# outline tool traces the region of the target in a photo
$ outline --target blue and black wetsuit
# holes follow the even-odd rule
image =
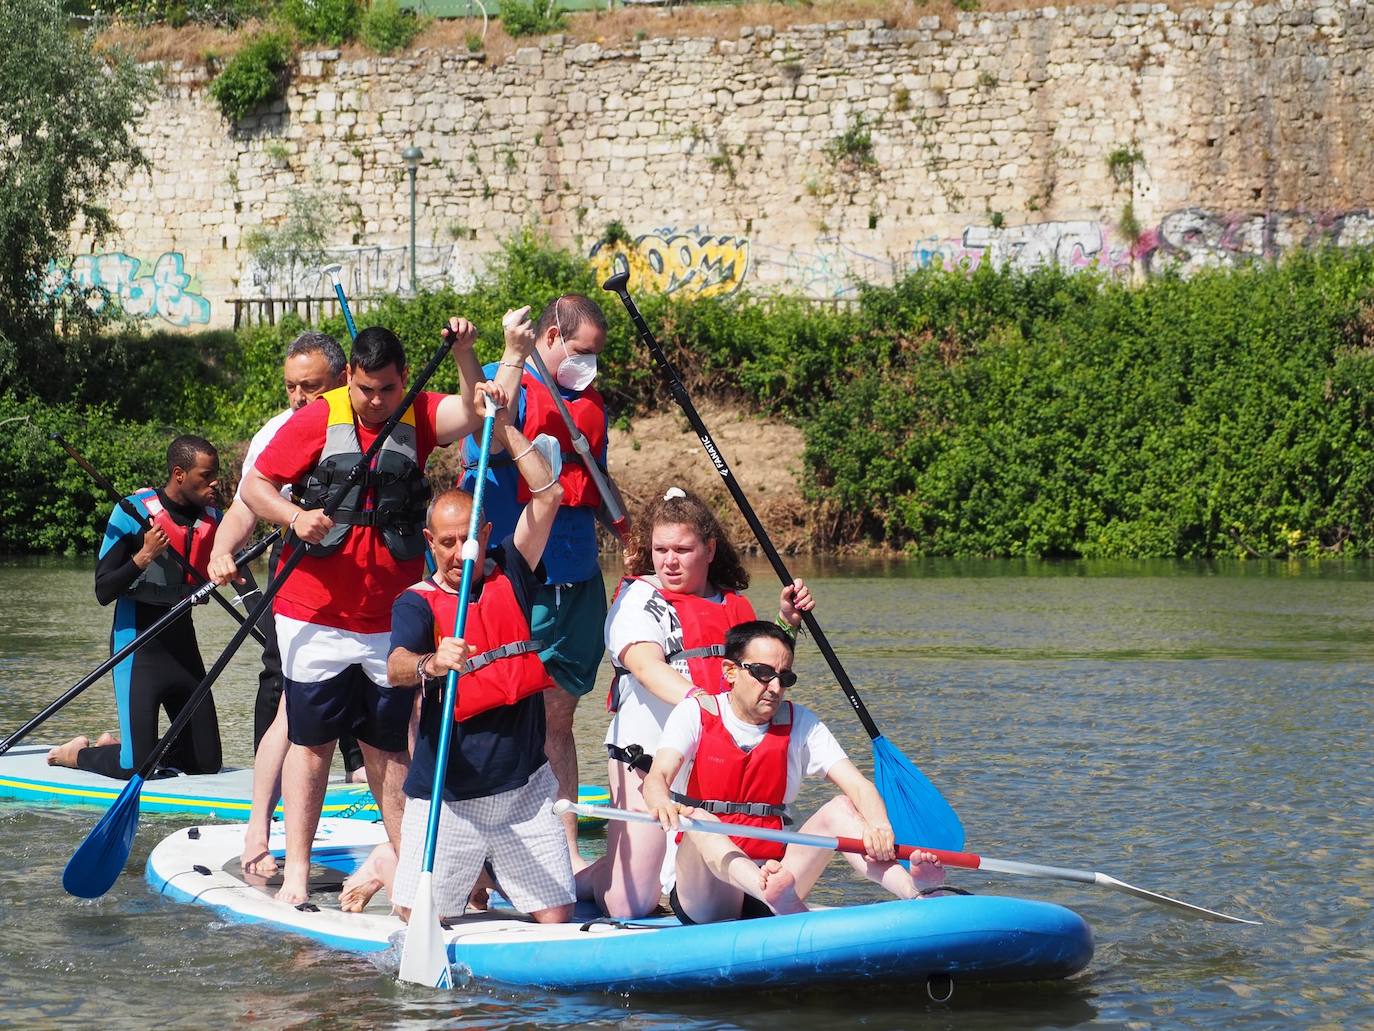
[[[84,748],[77,754],[78,769],[126,781],[140,767],[159,739],[159,709],[165,709],[170,720],[176,718],[205,674],[189,607],[179,618],[113,669],[120,726],[120,744]],[[108,520],[95,574],[95,594],[101,605],[115,604],[110,648],[116,651],[164,615],[175,600],[176,591],[146,589],[147,575],[132,561],[144,542],[139,524],[118,505]],[[222,764],[221,744],[213,697],[206,698],[165,756],[164,765],[188,773],[218,773]],[[205,509],[173,503],[160,488],[156,497],[175,526],[187,529],[187,541],[170,534],[173,546],[186,555],[191,527],[208,516]],[[147,512],[138,494],[132,496],[136,509]],[[179,571],[165,579],[180,582]]]

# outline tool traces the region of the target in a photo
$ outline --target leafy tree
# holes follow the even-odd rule
[[[327,243],[338,222],[338,205],[328,193],[314,188],[297,188],[289,191],[286,218],[279,226],[268,230],[253,230],[245,237],[245,247],[271,280],[283,280],[288,296],[294,296],[297,283],[297,270],[317,268],[325,263]]]
[[[70,253],[70,239],[74,228],[98,242],[116,228],[101,198],[132,169],[149,165],[134,136],[136,122],[153,89],[153,77],[121,53],[95,50],[92,36],[71,33],[60,0],[26,0],[0,3],[0,118],[0,270],[0,382],[12,382],[20,368],[32,375],[29,350],[44,350],[29,341],[50,336],[55,317],[87,325],[96,319],[77,291],[69,289],[52,298],[43,290],[47,269]]]

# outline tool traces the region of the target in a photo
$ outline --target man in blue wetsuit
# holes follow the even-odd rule
[[[221,512],[215,507],[219,476],[218,454],[213,445],[198,436],[182,435],[173,440],[167,451],[168,480],[162,488],[143,488],[128,497],[134,508],[152,524],[146,533],[131,514],[118,504],[109,517],[95,573],[95,595],[101,605],[115,603],[111,651],[121,648],[195,590],[196,585],[166,551],[174,547],[204,578]],[[113,670],[120,725],[119,738],[104,733],[93,746],[84,735],[50,751],[47,762],[126,780],[139,768],[159,740],[158,711],[165,708],[170,721],[178,715],[206,672],[198,648],[191,612],[187,611]],[[165,765],[187,773],[218,773],[221,767],[221,744],[213,699],[206,698],[165,756]]]
[[[595,483],[572,444],[572,438],[545,383],[527,367],[513,405],[514,424],[531,441],[542,433],[556,438],[564,454],[559,481],[563,497],[543,559],[547,580],[533,602],[531,632],[544,646],[540,656],[559,689],[544,693],[547,725],[545,751],[561,797],[578,798],[578,768],[572,725],[578,700],[592,689],[603,652],[602,631],[607,610],[604,585],[598,561],[596,514],[602,502]],[[595,301],[581,294],[566,294],[547,305],[536,322],[536,348],[597,461],[605,468],[608,426],[604,399],[591,385],[597,370],[597,356],[606,346],[607,318]],[[513,534],[519,516],[532,494],[520,479],[509,454],[492,455],[484,505],[496,541]],[[472,491],[475,482],[476,444],[470,437],[465,443],[463,488]],[[575,815],[563,816],[574,869],[586,865],[578,853]],[[499,362],[484,369],[487,378],[495,377]]]

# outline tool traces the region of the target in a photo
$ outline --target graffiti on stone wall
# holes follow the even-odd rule
[[[280,297],[329,296],[333,293],[332,281],[322,269],[334,264],[341,265],[340,280],[348,297],[364,297],[388,294],[408,294],[411,288],[409,246],[353,246],[327,249],[325,261],[318,266],[265,267],[250,257],[240,277],[240,289],[244,296]],[[464,263],[458,245],[442,246],[419,245],[415,254],[416,283],[421,290],[451,287],[460,290],[470,288],[475,282],[474,270]]]
[[[633,281],[645,287],[664,293],[683,293],[703,297],[734,293],[743,285],[750,263],[750,242],[746,237],[713,235],[699,228],[683,230],[661,228],[637,237],[633,242],[597,243],[591,250],[590,257],[599,274],[604,276],[612,273],[619,257],[628,264]]]
[[[128,315],[144,318],[160,318],[178,327],[207,324],[210,318],[211,302],[201,294],[198,278],[185,272],[184,254],[169,250],[151,262],[119,252],[77,256],[69,263],[50,262],[45,274],[44,291],[49,297],[56,298],[67,292],[82,294],[91,311],[99,311],[112,303]]]
[[[1202,268],[1234,267],[1258,260],[1272,260],[1293,249],[1326,246],[1347,247],[1374,244],[1374,212],[1363,210],[1327,214],[1292,211],[1232,214],[1220,213],[1200,208],[1187,208],[1168,214],[1157,227],[1144,233],[1135,248],[1135,255],[1146,273],[1172,268],[1185,273]]]

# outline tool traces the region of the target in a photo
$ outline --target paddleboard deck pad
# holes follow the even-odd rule
[[[445,921],[445,937],[457,984],[469,979],[548,990],[671,993],[710,989],[752,990],[891,982],[908,987],[947,977],[953,981],[1015,981],[1064,978],[1086,967],[1093,954],[1092,933],[1077,913],[1050,903],[994,896],[947,895],[912,901],[891,901],[759,919],[684,927],[672,916],[621,922],[581,915],[568,924],[542,925],[502,908]],[[389,913],[389,901],[380,893],[362,914],[342,913],[337,906],[340,883],[385,836],[380,824],[324,818],[314,846],[310,901],[298,907],[273,899],[274,883],[250,885],[238,869],[244,831],[238,825],[205,826],[181,830],[156,845],[147,862],[146,877],[154,890],[168,899],[210,907],[225,919],[303,936],[337,949],[373,954],[380,964],[392,970],[399,958],[404,925]],[[281,828],[274,828],[269,847],[280,857],[285,852]]]
[[[51,745],[19,744],[0,757],[0,799],[46,806],[93,806],[108,810],[128,783],[87,772],[48,765],[46,759]],[[140,798],[140,812],[185,814],[208,820],[247,821],[251,807],[252,769],[226,769],[214,775],[177,775],[146,780]],[[374,800],[366,784],[351,784],[335,777],[328,785],[322,813],[326,817],[375,821],[380,817]],[[606,789],[583,785],[579,788],[579,801],[600,804],[609,801]]]

